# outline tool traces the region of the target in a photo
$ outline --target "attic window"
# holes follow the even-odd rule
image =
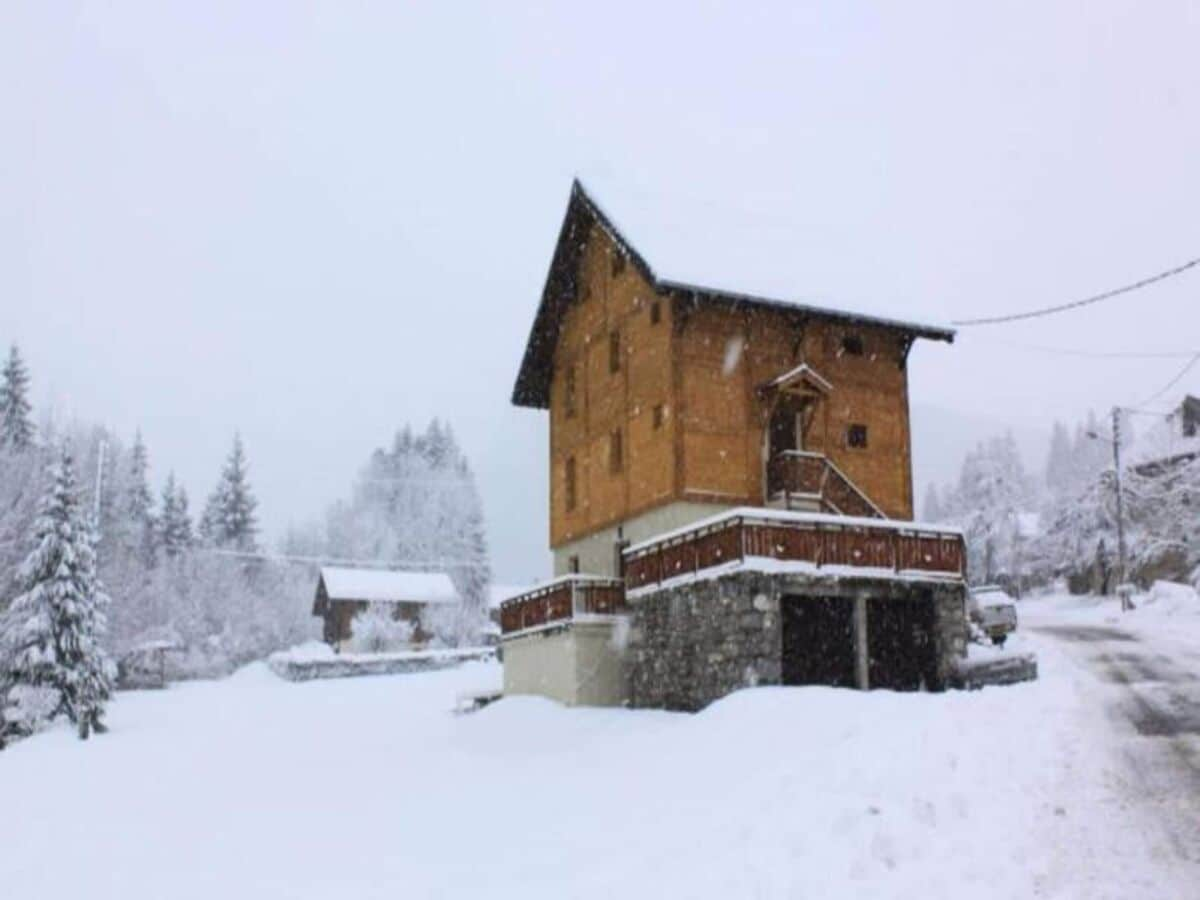
[[[842,350],[845,355],[862,356],[864,353],[864,343],[862,337],[857,334],[849,334],[842,337]]]
[[[656,299],[650,304],[650,320],[651,324],[658,324],[661,320],[661,301]]]
[[[565,465],[564,478],[564,484],[565,506],[567,511],[575,510],[577,498],[576,469],[576,461],[574,456],[567,458]]]
[[[576,386],[576,370],[574,366],[570,366],[567,370],[565,376],[564,404],[566,417],[570,418],[574,416],[576,412],[576,399],[577,395]]]
[[[609,467],[611,474],[617,474],[621,472],[623,468],[623,437],[620,429],[616,429],[610,433]]]
[[[616,373],[620,371],[621,353],[621,348],[620,335],[618,331],[614,330],[609,333],[609,369],[610,373]]]
[[[846,433],[846,443],[849,448],[864,449],[868,447],[868,427],[864,424],[852,424],[848,426]]]
[[[623,254],[619,252],[613,252],[611,256],[611,276],[615,278],[621,274],[625,268],[625,258]]]

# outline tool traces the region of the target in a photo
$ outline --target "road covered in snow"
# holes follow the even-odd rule
[[[1031,633],[1055,641],[1076,668],[1071,674],[1094,705],[1097,714],[1110,724],[1110,740],[1126,764],[1115,773],[1120,785],[1140,808],[1152,810],[1159,849],[1200,866],[1200,609],[1161,608],[1143,596],[1141,609],[1128,613],[1119,612],[1114,601],[1079,605],[1068,598],[1052,598],[1031,604],[1024,617]],[[1195,894],[1200,897],[1200,880],[1196,881]]]
[[[510,698],[471,716],[451,713],[457,692],[497,686],[500,667],[479,662],[440,672],[292,684],[256,664],[225,680],[119,696],[110,713],[111,733],[82,744],[62,727],[0,753],[0,880],[4,896],[37,898],[404,897],[610,897],[1183,898],[1200,896],[1196,848],[1183,817],[1197,796],[1187,773],[1192,734],[1142,734],[1124,693],[1181,690],[1198,665],[1170,628],[1143,633],[1105,623],[1106,611],[1068,611],[1046,602],[1024,608],[1019,648],[1038,652],[1042,679],[1032,684],[935,695],[805,688],[743,691],[696,715],[560,707],[538,698]],[[1170,657],[1164,689],[1105,674],[1140,671],[1124,653]],[[1135,640],[1072,635],[1055,627],[1127,630]]]

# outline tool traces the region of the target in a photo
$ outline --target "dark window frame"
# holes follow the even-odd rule
[[[623,433],[621,427],[610,432],[609,451],[609,468],[610,474],[616,475],[621,473],[624,469],[624,448]]]
[[[853,423],[847,426],[846,433],[846,446],[851,449],[869,449],[869,432],[867,424]]]
[[[564,495],[565,507],[568,512],[573,511],[577,505],[577,470],[576,459],[573,455],[566,459],[564,467]]]
[[[655,404],[652,410],[652,426],[654,430],[659,430],[665,425],[665,416],[666,412],[664,404]]]
[[[575,416],[577,409],[577,375],[575,365],[567,366],[565,375],[564,396],[565,417],[570,418]]]
[[[661,300],[656,299],[651,302],[649,316],[651,325],[656,325],[660,323],[662,318]]]
[[[865,355],[865,344],[861,334],[847,334],[842,336],[842,351],[844,355],[861,356]]]
[[[620,372],[621,366],[621,347],[620,330],[614,329],[609,332],[609,370],[610,374],[616,374]]]

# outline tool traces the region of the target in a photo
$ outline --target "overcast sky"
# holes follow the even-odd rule
[[[523,581],[546,572],[545,414],[511,408],[509,395],[574,173],[591,172],[707,208],[737,242],[739,221],[769,228],[785,248],[778,263],[831,299],[943,320],[1064,302],[1140,278],[1200,254],[1200,2],[806,4],[500,4],[99,3],[7,2],[0,14],[0,343],[19,342],[34,372],[37,401],[129,434],[141,426],[159,479],[173,467],[200,503],[237,428],[244,436],[265,524],[272,533],[315,516],[347,488],[359,464],[403,423],[443,416],[452,423],[481,477],[498,577]],[[1200,350],[1200,270],[1123,300],[1030,324],[962,333],[954,346],[919,344],[912,354],[911,393],[921,421],[1040,428],[1053,419],[1146,399],[1184,361],[1091,359],[1025,349],[1026,345],[1098,351]],[[916,435],[919,471],[964,441],[932,424]],[[1179,386],[1200,392],[1200,367]]]

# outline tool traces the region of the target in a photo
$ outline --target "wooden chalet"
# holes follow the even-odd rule
[[[414,626],[414,642],[421,642],[428,638],[422,630],[421,615],[430,605],[452,605],[460,602],[450,577],[442,573],[414,572],[325,566],[320,569],[312,613],[323,619],[323,641],[339,649],[351,638],[353,618],[372,604],[384,604],[390,608],[395,619],[411,622]]]
[[[550,421],[549,539],[559,586],[506,602],[501,620],[510,659],[512,638],[580,606],[560,598],[572,576],[609,579],[630,589],[626,601],[608,601],[604,615],[631,615],[639,638],[653,632],[653,616],[639,622],[648,588],[755,558],[812,567],[835,565],[866,573],[961,582],[965,573],[960,534],[914,525],[907,359],[916,339],[952,342],[949,328],[716,288],[660,274],[581,183],[575,181],[512,396],[515,405],[549,410]],[[651,652],[642,648],[633,668],[652,666]],[[528,673],[515,677],[526,687],[538,679]]]

